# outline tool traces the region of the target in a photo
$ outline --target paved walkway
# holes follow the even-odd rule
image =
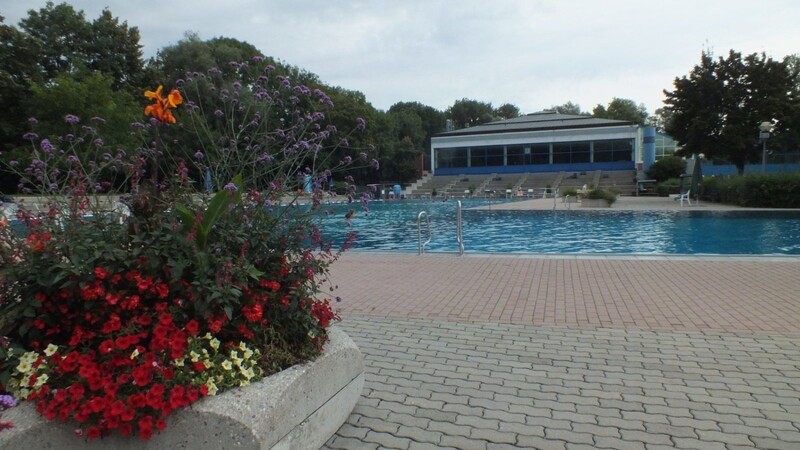
[[[334,449],[379,448],[571,448],[693,449],[800,448],[800,258],[726,258],[520,257],[385,254],[352,252],[334,264],[331,281],[339,286],[342,326],[365,353],[367,384],[355,411],[325,447]]]

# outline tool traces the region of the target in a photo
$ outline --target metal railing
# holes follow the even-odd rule
[[[461,200],[457,201],[456,214],[457,239],[459,249],[459,256],[462,256],[464,253],[464,246],[462,230],[462,205]]]
[[[424,252],[425,246],[431,242],[430,220],[428,215],[426,211],[421,211],[418,215],[418,239],[419,245],[418,254],[423,254]],[[424,243],[422,240],[422,221],[423,215],[426,220],[427,239]]]

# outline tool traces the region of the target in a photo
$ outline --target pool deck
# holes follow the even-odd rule
[[[800,257],[621,256],[428,254],[351,252],[332,265],[331,282],[339,287],[341,326],[356,341],[365,356],[366,385],[355,411],[325,447],[338,449],[417,448],[572,448],[691,449],[800,448]],[[651,197],[622,197],[614,209],[675,209],[681,206],[671,199]],[[553,199],[514,201],[504,209],[553,209]],[[702,204],[683,209],[741,209]]]

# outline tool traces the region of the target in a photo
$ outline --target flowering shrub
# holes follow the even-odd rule
[[[164,97],[162,87],[146,93],[148,122],[132,124],[143,145],[135,149],[105,149],[101,137],[102,119],[94,118],[86,125],[72,114],[65,119],[76,132],[59,138],[40,137],[31,132],[32,151],[30,164],[12,164],[22,178],[21,190],[38,194],[35,201],[21,203],[14,218],[25,231],[0,222],[0,331],[7,341],[0,348],[0,384],[15,397],[35,402],[37,411],[47,419],[79,422],[81,435],[94,439],[115,432],[147,439],[166,426],[168,415],[208,395],[247,384],[318,354],[327,339],[326,328],[338,318],[323,291],[328,267],[350,243],[338,249],[325,240],[316,222],[328,178],[358,161],[378,167],[363,151],[354,158],[340,157],[347,138],[337,139],[335,128],[323,125],[330,100],[320,91],[293,85],[289,78],[273,76],[273,69],[257,60],[233,65],[233,70],[190,75]],[[308,208],[296,207],[298,183],[311,201]],[[353,131],[364,130],[363,120],[358,119]]]

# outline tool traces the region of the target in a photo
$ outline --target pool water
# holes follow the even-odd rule
[[[612,211],[594,210],[524,211],[472,210],[468,208],[485,204],[484,200],[462,201],[463,238],[466,252],[539,253],[574,254],[621,254],[800,255],[800,211]],[[360,211],[358,204],[326,206],[333,212],[322,221],[324,235],[341,243],[348,232],[354,231],[358,234],[355,249],[370,250],[418,251],[417,214],[425,210],[430,218],[432,239],[425,251],[457,252],[455,215],[456,201],[400,201],[370,202],[369,212]],[[350,209],[356,209],[357,213],[350,226],[345,225],[344,214]]]

